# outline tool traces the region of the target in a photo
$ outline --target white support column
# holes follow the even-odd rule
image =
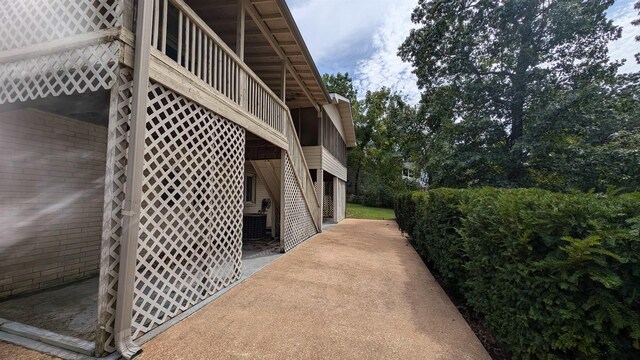
[[[322,114],[322,108],[320,108],[320,110],[318,112],[318,144],[319,146],[323,146],[324,136],[323,132],[324,126],[323,122],[324,120]]]
[[[245,34],[245,0],[238,0],[237,17],[237,26],[236,49],[236,53],[241,60],[244,61]]]
[[[320,212],[319,219],[319,223],[322,225],[324,216],[323,217],[324,211],[324,179],[323,181],[324,175],[324,171],[321,169],[317,169],[316,180],[317,178],[317,193],[319,201],[320,207],[319,214]]]
[[[332,193],[333,199],[333,222],[337,223],[339,220],[338,211],[339,213],[339,197],[338,199],[339,193],[338,189],[339,183],[339,178],[334,176],[333,179],[333,195]]]
[[[286,83],[287,69],[285,61],[281,61],[281,76],[280,80],[281,88],[281,92],[280,97],[283,102],[286,102]]]
[[[246,0],[238,0],[237,11],[237,26],[236,49],[236,53],[240,59],[244,62],[245,48],[245,17]],[[243,109],[247,110],[248,106],[248,92],[247,83],[248,85],[247,74],[240,68],[236,76],[238,77],[237,82],[239,90],[238,92],[239,98],[238,100],[240,105]]]
[[[136,273],[136,263],[139,229],[142,189],[147,107],[147,102],[149,79],[149,64],[151,41],[153,9],[153,0],[139,0],[138,5],[134,62],[132,108],[127,163],[125,190],[125,198],[122,211],[123,221],[120,251],[120,258],[114,333],[116,348],[124,358],[130,359],[140,354],[142,350],[133,342],[131,332],[133,299]]]

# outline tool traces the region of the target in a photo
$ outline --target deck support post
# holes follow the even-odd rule
[[[245,48],[245,9],[246,5],[245,0],[238,0],[237,19],[236,50],[236,53],[242,62],[244,62]],[[239,92],[239,98],[238,100],[241,107],[246,110],[248,104],[247,75],[244,71],[240,69],[237,74],[237,81]]]
[[[316,180],[317,178],[317,196],[319,200],[319,206],[320,204],[319,213],[319,224],[323,223],[324,215],[323,216],[324,210],[323,208],[324,204],[324,170],[320,169],[317,169]],[[322,225],[320,227],[322,233]]]
[[[318,117],[317,115],[318,121],[318,145],[322,147],[324,146],[324,132],[323,134],[324,126],[324,119],[322,111],[322,109],[321,108],[318,112]]]
[[[281,74],[280,83],[281,87],[280,98],[282,101],[286,103],[286,82],[287,70],[286,63],[283,59],[281,62]]]
[[[133,300],[135,288],[136,264],[142,191],[144,155],[148,89],[149,83],[149,64],[152,32],[153,0],[139,0],[138,4],[134,59],[133,80],[132,108],[126,171],[125,196],[122,212],[123,219],[118,280],[114,335],[116,348],[124,358],[130,359],[140,354],[142,350],[133,341],[131,332]]]
[[[337,223],[338,221],[338,184],[340,180],[337,176],[333,176],[333,191],[332,195],[333,199],[333,210],[332,208],[333,219],[332,219],[334,223]]]
[[[237,23],[236,46],[236,53],[241,60],[244,61],[245,37],[245,0],[238,0],[237,19]]]
[[[280,194],[280,240],[281,252],[285,252],[285,243],[284,238],[286,233],[285,224],[285,163],[287,156],[287,150],[281,149],[281,155],[280,178],[280,185],[281,187]]]

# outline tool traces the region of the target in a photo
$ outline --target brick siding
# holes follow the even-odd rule
[[[0,113],[0,299],[22,293],[88,277],[97,274],[99,269],[107,130],[106,127],[33,110],[18,110]]]

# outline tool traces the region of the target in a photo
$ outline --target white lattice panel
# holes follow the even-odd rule
[[[245,130],[158,84],[152,84],[149,93],[149,114],[147,122],[142,206],[133,320],[133,337],[138,337],[239,279],[241,272],[241,251]]]
[[[323,206],[323,218],[333,218],[334,212],[333,186],[333,181],[326,181],[324,183]]]
[[[324,195],[323,198],[323,217],[326,218],[332,218],[333,216],[334,205],[333,200],[333,196],[328,195]]]
[[[47,55],[6,64],[0,64],[0,104],[44,98],[50,96],[68,95],[111,88],[116,80],[116,71],[118,67],[117,55],[119,50],[119,41],[89,46],[55,54]]]
[[[104,329],[98,337],[100,344],[106,352],[116,351],[113,336],[118,278],[119,260],[119,253],[122,219],[121,211],[125,193],[127,155],[132,96],[132,70],[127,68],[117,71],[116,98],[112,100],[110,112],[111,112],[108,134],[104,205],[99,297],[98,317],[99,327]]]
[[[305,203],[304,197],[294,173],[292,164],[289,160],[288,156],[284,156],[283,167],[284,165],[284,230],[282,235],[284,244],[285,251],[289,251],[296,246],[317,233],[313,219]]]
[[[0,51],[14,49],[80,34],[116,27],[121,24],[122,12],[121,0],[0,0]]]

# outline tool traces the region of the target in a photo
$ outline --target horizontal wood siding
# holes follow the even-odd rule
[[[303,151],[304,155],[309,168],[314,169],[322,169],[322,146],[304,146]]]
[[[347,168],[336,158],[331,154],[329,150],[323,147],[322,149],[323,151],[322,168],[333,175],[346,182],[347,176]]]
[[[344,141],[345,135],[343,125],[341,121],[341,117],[337,106],[333,104],[328,104],[323,107],[323,108],[328,116],[328,117],[336,128],[340,135],[343,139]]]

